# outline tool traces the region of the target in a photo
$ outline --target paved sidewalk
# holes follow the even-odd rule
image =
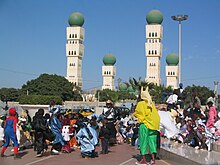
[[[121,145],[117,145],[110,148],[110,153],[106,155],[101,155],[100,154],[98,158],[89,159],[85,159],[80,156],[80,150],[78,149],[69,154],[65,154],[63,153],[59,155],[53,156],[55,155],[50,155],[50,152],[45,153],[45,156],[38,158],[35,157],[36,153],[31,149],[25,150],[20,152],[22,159],[18,160],[14,160],[13,158],[13,154],[10,150],[12,149],[8,147],[6,154],[9,157],[4,158],[0,158],[0,164],[3,165],[38,165],[68,165],[72,164],[85,165],[91,164],[89,165],[134,165],[137,160],[138,159],[136,159],[139,153],[140,152],[133,147],[127,144],[123,144]],[[156,163],[158,165],[169,165],[172,163],[168,163],[163,160],[157,160]],[[101,148],[97,147],[97,151],[99,152]]]

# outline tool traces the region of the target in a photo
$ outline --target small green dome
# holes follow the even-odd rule
[[[103,59],[103,63],[106,65],[114,65],[116,63],[116,59],[114,55],[110,54],[108,54],[104,56]]]
[[[69,17],[68,21],[70,26],[83,26],[84,22],[84,17],[81,13],[77,12],[73,12],[75,13],[72,13]]]
[[[158,10],[152,10],[147,14],[146,19],[147,23],[150,24],[161,24],[163,20],[163,16],[161,12]]]
[[[170,66],[174,66],[178,65],[179,61],[179,57],[174,53],[167,55],[166,60],[167,65]]]
[[[126,83],[121,83],[119,86],[119,90],[122,91],[127,91],[128,87]]]

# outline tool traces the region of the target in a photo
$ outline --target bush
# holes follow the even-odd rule
[[[21,95],[23,96],[19,96],[18,99],[19,104],[34,104],[34,105],[36,104],[47,105],[49,104],[51,100],[55,100],[57,104],[61,104],[60,105],[62,104],[62,98],[59,96],[54,96],[38,95]]]

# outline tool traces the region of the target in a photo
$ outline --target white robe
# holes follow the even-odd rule
[[[178,134],[179,132],[179,131],[175,124],[174,120],[172,120],[170,113],[166,111],[158,111],[158,112],[160,116],[160,131],[163,132],[164,132],[164,136],[168,138],[170,138]]]

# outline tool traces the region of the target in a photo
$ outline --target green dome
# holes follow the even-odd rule
[[[161,12],[158,10],[152,10],[147,14],[146,19],[147,23],[150,24],[161,24],[163,20],[163,16]]]
[[[126,83],[121,83],[119,86],[119,90],[122,91],[127,91],[128,87]]]
[[[73,12],[75,13],[72,13],[69,17],[68,21],[70,26],[83,26],[84,22],[84,18],[82,14],[78,12]]]
[[[167,54],[166,60],[166,64],[167,62],[168,66],[174,66],[178,65],[179,61],[179,57],[175,54],[173,53],[168,55]]]
[[[110,54],[108,54],[104,56],[103,59],[103,63],[106,65],[114,65],[116,63],[116,59],[114,55]]]

